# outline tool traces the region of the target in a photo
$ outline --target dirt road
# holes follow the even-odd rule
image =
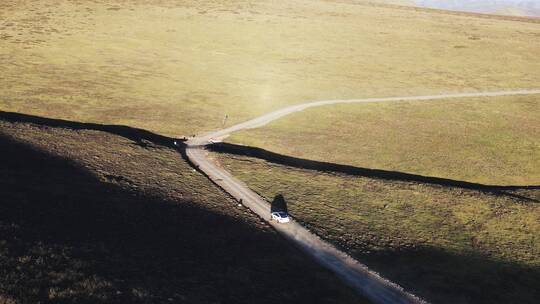
[[[348,100],[335,100],[319,101],[295,105],[263,115],[259,117],[234,126],[190,139],[187,143],[187,156],[191,162],[214,182],[238,200],[242,200],[243,204],[262,218],[268,221],[278,232],[291,241],[325,267],[333,271],[349,285],[375,303],[427,303],[423,300],[406,291],[398,285],[383,278],[379,275],[371,271],[367,267],[309,231],[293,220],[287,224],[278,224],[270,220],[270,206],[268,202],[250,189],[243,183],[207,158],[204,146],[210,144],[212,140],[217,140],[239,130],[259,127],[289,114],[313,107],[343,103],[360,103],[393,102],[430,100],[434,101],[455,98],[540,94],[540,90],[520,90],[518,91],[506,91],[471,93],[449,94],[426,96],[375,98]]]

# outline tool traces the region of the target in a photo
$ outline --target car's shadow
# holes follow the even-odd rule
[[[283,195],[281,194],[277,194],[274,198],[271,203],[271,212],[283,212],[288,213],[287,203]]]

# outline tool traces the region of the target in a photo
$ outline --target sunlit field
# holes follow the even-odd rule
[[[0,109],[75,120],[132,125],[170,135],[187,135],[220,128],[289,104],[324,99],[406,95],[536,87],[540,78],[540,63],[537,59],[540,33],[538,19],[507,19],[503,17],[476,17],[465,14],[448,14],[422,9],[367,4],[361,1],[151,1],[9,1],[3,1],[0,10],[0,63],[2,70],[0,81]]]
[[[314,108],[285,117],[266,126],[233,134],[227,141],[263,148],[281,154],[308,159],[371,168],[494,185],[540,185],[540,95],[524,96],[466,98],[416,102],[336,105]]]

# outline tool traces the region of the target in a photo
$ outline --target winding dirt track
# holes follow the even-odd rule
[[[186,154],[190,161],[210,179],[238,200],[242,200],[243,204],[262,218],[268,221],[275,229],[322,265],[335,273],[354,289],[375,303],[426,303],[426,301],[406,291],[400,286],[385,279],[345,253],[320,238],[293,220],[287,224],[278,224],[270,220],[270,205],[267,201],[251,190],[242,182],[207,158],[203,148],[215,139],[220,139],[240,130],[259,127],[292,113],[304,110],[308,108],[343,103],[361,103],[394,102],[429,100],[435,101],[454,98],[477,97],[486,97],[540,94],[540,89],[530,90],[506,91],[435,95],[429,96],[394,97],[386,98],[372,98],[348,100],[335,100],[319,101],[295,105],[278,110],[228,128],[192,138],[187,141]]]

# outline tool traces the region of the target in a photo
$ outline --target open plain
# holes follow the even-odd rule
[[[391,303],[383,294],[356,294],[338,270],[333,274],[316,264],[318,251],[314,249],[310,257],[287,242],[289,236],[250,212],[246,203],[219,184],[238,178],[241,190],[269,209],[277,199],[284,202],[294,222],[308,228],[311,238],[334,248],[337,256],[354,259],[393,282],[387,284],[433,303],[537,303],[540,280],[540,96],[532,93],[540,88],[540,18],[436,10],[409,6],[411,1],[297,0],[286,1],[224,0],[200,1],[185,0],[3,0],[0,6],[0,155],[3,165],[0,169],[0,303],[275,303]],[[507,91],[530,92],[522,96],[491,96],[365,104],[328,105],[295,113],[257,129],[243,130],[214,145],[213,134],[229,135],[228,128],[286,107],[319,101]],[[217,179],[187,156],[187,148],[195,148],[202,164],[212,164],[223,178]],[[356,290],[370,289],[369,281]]]
[[[397,96],[505,89],[535,88],[540,77],[540,63],[538,59],[539,19],[510,19],[500,16],[478,17],[474,15],[442,13],[432,10],[373,4],[362,1],[216,1],[136,0],[132,1],[108,0],[82,1],[48,0],[40,2],[5,0],[0,11],[0,64],[2,68],[0,95],[0,109],[78,121],[125,124],[171,135],[188,135],[220,128],[291,104],[323,99]]]

